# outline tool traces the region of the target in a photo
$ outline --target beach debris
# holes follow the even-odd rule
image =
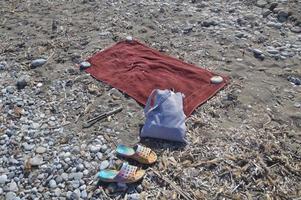
[[[99,87],[98,87],[94,84],[89,84],[88,86],[88,90],[90,94],[94,94],[98,95],[99,93]]]
[[[101,114],[100,115],[93,118],[87,121],[83,124],[83,128],[88,128],[92,126],[94,124],[100,120],[108,117],[112,115],[122,111],[123,108],[121,107],[119,107],[111,111]]]
[[[178,192],[181,196],[187,200],[193,200],[193,198],[192,198],[179,187],[173,182],[163,175],[162,175],[158,172],[154,170],[152,170],[158,177],[162,179],[169,184],[170,184],[171,187]]]

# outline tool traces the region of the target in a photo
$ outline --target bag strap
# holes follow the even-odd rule
[[[171,96],[171,91],[168,91],[168,94],[162,95],[162,97],[161,98],[157,100],[156,105],[152,106],[150,105],[153,99],[157,94],[158,93],[158,89],[154,89],[156,90],[153,90],[148,99],[144,110],[145,115],[146,115],[151,112],[151,111],[155,109],[165,101]]]

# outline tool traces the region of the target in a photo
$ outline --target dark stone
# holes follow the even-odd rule
[[[263,54],[255,54],[254,52],[254,57],[262,61],[266,58],[265,57]]]
[[[269,10],[265,10],[262,14],[265,19],[267,17],[273,12]]]
[[[190,33],[190,31],[191,33],[193,29],[192,25],[191,27],[187,27],[183,29],[183,33],[186,34]]]
[[[274,2],[272,3],[271,3],[269,8],[272,12],[278,5],[278,3]]]
[[[205,27],[216,26],[217,24],[217,22],[213,20],[206,20],[208,21],[203,21],[201,25],[203,26],[201,27]]]
[[[27,81],[25,77],[22,77],[17,81],[16,86],[19,90],[24,89],[27,85]]]
[[[301,26],[295,26],[291,28],[291,32],[297,33],[301,33]]]
[[[288,12],[284,10],[280,10],[277,15],[277,18],[279,22],[284,22],[288,19],[289,15],[289,12]]]
[[[5,70],[6,69],[5,64],[2,64],[1,62],[0,66],[0,70]]]
[[[263,52],[258,49],[253,49],[253,51],[254,57],[260,60],[264,60],[265,57],[263,53],[261,53]]]
[[[295,77],[289,76],[287,80],[296,85],[301,85],[301,80],[300,79]]]
[[[32,60],[31,67],[33,69],[39,67],[45,64],[47,61],[46,59],[37,59],[33,61]]]

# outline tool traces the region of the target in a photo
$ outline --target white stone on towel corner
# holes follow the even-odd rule
[[[210,81],[212,82],[210,83],[217,84],[222,83],[223,82],[223,78],[220,76],[214,76],[212,77],[211,77]]]
[[[80,65],[80,69],[82,70],[90,67],[91,65],[89,62],[85,61],[83,62],[81,62]]]
[[[133,41],[133,37],[132,36],[128,36],[127,35],[126,40],[129,42]]]

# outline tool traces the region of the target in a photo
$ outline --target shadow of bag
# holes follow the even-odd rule
[[[186,116],[183,110],[183,100],[184,94],[178,92],[176,93],[170,90],[164,90],[154,89],[148,99],[144,110],[145,118],[146,118],[145,123],[141,131],[140,137],[144,137],[157,138],[171,141],[182,142],[186,142],[185,138],[186,132],[186,127],[185,122]]]

